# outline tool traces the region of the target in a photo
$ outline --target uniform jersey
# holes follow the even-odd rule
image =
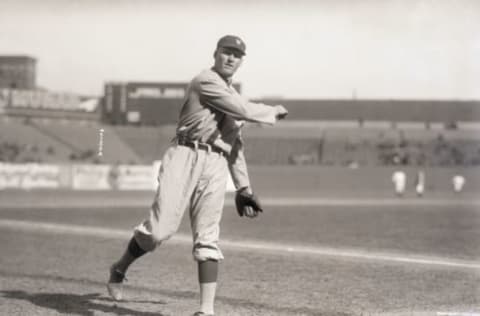
[[[191,81],[187,91],[183,106],[181,110],[177,130],[177,138],[184,138],[188,140],[211,144],[223,150],[229,158],[229,167],[234,184],[237,189],[241,187],[250,186],[243,150],[243,140],[241,136],[241,129],[246,121],[259,123],[272,124],[276,123],[276,111],[274,107],[259,103],[251,103],[239,94],[229,82],[225,80],[211,68],[203,71]]]

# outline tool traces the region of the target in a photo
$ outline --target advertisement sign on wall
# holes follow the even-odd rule
[[[72,189],[93,190],[107,190],[111,188],[109,181],[110,167],[109,165],[72,165]]]
[[[26,164],[0,163],[0,189],[58,189],[91,190],[140,190],[138,191],[156,190],[158,174],[161,166],[161,161],[157,160],[151,165],[101,165],[89,164],[59,165],[37,164],[36,163]],[[231,177],[228,173],[227,192],[234,192],[235,188]]]
[[[123,190],[151,190],[155,188],[152,184],[152,176],[153,168],[152,166],[138,165],[120,165],[116,166],[111,166],[109,174],[109,181],[112,189]]]
[[[30,90],[8,89],[0,89],[0,105],[9,105],[13,107],[42,108],[56,110],[60,109],[65,110],[75,110],[79,109],[79,105],[81,102],[80,96],[70,93],[63,93],[38,90]]]
[[[45,188],[58,188],[60,185],[60,167],[57,165],[51,165],[31,163],[27,164],[22,164],[0,163],[0,189],[13,188],[22,189]]]

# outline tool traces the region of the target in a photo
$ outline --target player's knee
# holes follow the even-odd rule
[[[218,247],[206,247],[203,245],[195,245],[192,253],[195,260],[201,262],[209,260],[218,261],[225,259],[221,251]]]
[[[157,239],[161,241],[170,239],[177,231],[179,227],[171,225],[173,226],[169,227],[158,227],[154,232]]]
[[[153,239],[151,235],[149,235],[135,234],[135,240],[140,249],[141,249],[146,252],[150,252],[154,250],[159,244]]]

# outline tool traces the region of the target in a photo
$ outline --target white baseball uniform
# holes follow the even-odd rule
[[[395,188],[395,193],[398,195],[403,195],[406,185],[406,176],[405,172],[401,171],[395,171],[392,176],[392,180],[394,184]]]
[[[203,71],[192,80],[187,90],[180,116],[175,139],[164,155],[158,177],[158,186],[149,218],[135,228],[134,237],[141,248],[147,251],[153,251],[157,245],[171,237],[177,230],[185,211],[189,210],[193,239],[193,255],[196,260],[201,261],[210,259],[221,260],[223,256],[218,246],[219,232],[219,225],[224,204],[226,182],[230,171],[236,189],[250,185],[244,153],[241,129],[245,121],[272,124],[276,122],[278,113],[276,107],[258,103],[251,103],[238,94],[229,82],[225,80],[211,68]]]
[[[425,174],[423,170],[419,170],[417,173],[416,177],[416,181],[415,188],[417,195],[422,196],[425,190]]]
[[[454,192],[458,193],[462,191],[465,184],[465,177],[459,174],[457,174],[452,178],[453,188],[454,188]]]

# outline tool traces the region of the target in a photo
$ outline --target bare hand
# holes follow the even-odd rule
[[[277,115],[276,116],[277,120],[279,120],[283,119],[288,115],[288,111],[284,106],[280,105],[276,105],[275,107],[277,111]]]

